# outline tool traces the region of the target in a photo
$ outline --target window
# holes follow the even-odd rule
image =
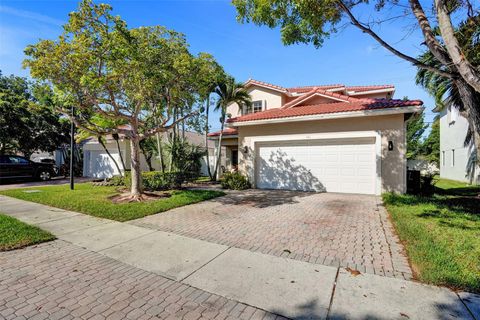
[[[253,101],[252,106],[253,104],[253,111],[254,113],[262,111],[262,101],[260,100],[258,101]]]
[[[454,167],[455,165],[455,151],[456,150],[452,149],[452,159],[451,166]]]
[[[445,165],[445,151],[442,151],[442,161],[444,167]]]
[[[244,114],[247,114],[254,113],[262,111],[262,101],[260,100],[256,101],[253,101],[251,106],[245,108],[245,110]]]
[[[29,164],[29,161],[27,159],[20,157],[10,156],[9,159],[10,159],[10,163],[15,164]]]

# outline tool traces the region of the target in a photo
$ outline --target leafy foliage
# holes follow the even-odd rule
[[[195,56],[189,52],[187,43],[184,35],[161,26],[129,28],[126,22],[118,16],[113,16],[111,6],[104,4],[95,4],[90,0],[83,0],[77,11],[71,13],[68,23],[64,25],[64,32],[55,40],[43,40],[25,50],[27,58],[24,62],[25,67],[29,67],[33,77],[49,81],[54,87],[58,104],[62,112],[68,115],[68,109],[62,107],[74,105],[78,108],[78,113],[73,119],[77,125],[95,136],[111,134],[124,134],[131,144],[132,196],[138,199],[141,193],[140,156],[140,141],[173,128],[190,117],[197,116],[201,110],[200,106],[205,90],[202,86],[205,82],[199,80],[206,76],[200,70],[210,70],[203,65],[215,62],[207,53]],[[113,121],[122,120],[127,126],[115,126],[103,127],[91,121],[91,114],[98,114],[103,118]]]
[[[0,153],[8,153],[22,152],[27,158],[36,150],[51,152],[57,149],[60,145],[69,141],[69,123],[60,117],[60,114],[56,113],[51,106],[52,92],[43,86],[28,81],[24,78],[15,76],[3,76],[0,71]]]
[[[422,150],[422,136],[428,126],[424,121],[424,113],[419,113],[421,114],[416,114],[412,115],[412,118],[408,120],[407,125],[406,137],[407,145],[407,153],[406,155],[407,159],[414,159],[418,157]]]
[[[427,138],[423,142],[421,148],[424,159],[437,165],[437,167],[440,167],[440,122],[438,118],[431,124],[431,130]]]
[[[171,171],[175,171],[182,172],[186,181],[192,181],[199,177],[201,172],[201,161],[202,157],[207,153],[205,149],[191,144],[187,141],[179,138],[171,138],[165,147],[171,156],[171,167],[170,165]]]
[[[226,189],[237,190],[243,190],[251,188],[251,184],[246,176],[243,175],[239,172],[226,172],[222,177],[221,184],[222,188]]]

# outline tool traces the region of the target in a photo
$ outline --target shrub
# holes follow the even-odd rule
[[[153,191],[160,190],[165,190],[179,188],[184,180],[183,174],[179,172],[167,172],[163,173],[158,171],[151,171],[149,172],[143,172],[142,175],[143,186],[145,190]]]
[[[247,177],[238,172],[234,172],[232,173],[228,172],[224,174],[222,178],[221,183],[222,188],[226,189],[239,190],[243,190],[251,188],[251,185]]]
[[[114,176],[107,180],[108,184],[108,185],[113,186],[124,186],[125,184],[125,178],[123,176],[117,175],[118,176]]]
[[[165,173],[158,171],[149,171],[145,172],[142,172],[142,179],[143,189],[149,191],[153,191],[174,189],[179,188],[185,179],[183,174],[180,172],[165,172]],[[129,171],[124,178],[126,188],[127,187],[130,188],[131,184],[131,177]]]

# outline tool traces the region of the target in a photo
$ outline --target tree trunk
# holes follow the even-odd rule
[[[115,139],[121,162],[124,174],[126,171],[126,166],[123,157],[121,149],[119,143],[119,139],[118,135],[113,135],[114,140]]]
[[[217,151],[216,158],[215,166],[213,176],[215,182],[216,180],[220,162],[221,158],[221,154],[222,142],[224,126],[226,118],[225,112],[226,111],[222,110],[222,115],[221,128],[219,138],[218,147]]]
[[[207,171],[209,176],[212,181],[214,180],[211,171],[210,166],[209,151],[208,144],[209,124],[209,115],[210,99],[210,95],[209,95],[206,102],[206,116],[205,135],[205,145],[207,153],[207,157],[206,155],[207,161],[206,160],[207,166]]]
[[[97,136],[98,142],[100,143],[104,150],[113,162],[116,167],[118,172],[119,172],[120,176],[124,176],[122,174],[122,172],[117,162],[113,157],[103,141],[102,137],[101,136]]]
[[[164,161],[163,156],[161,142],[160,133],[156,133],[157,148],[158,156],[160,163],[161,170],[164,174],[165,170]]]
[[[476,92],[474,88],[473,88],[467,83],[462,79],[458,79],[455,83],[457,87],[460,94],[467,117],[473,133],[475,147],[477,151],[477,154],[480,154],[480,139],[476,138],[480,136],[480,94]]]
[[[447,50],[455,67],[465,81],[467,83],[476,91],[480,93],[480,73],[466,58],[455,36],[455,32],[446,5],[445,0],[435,0],[435,6],[437,14],[438,25]]]
[[[131,196],[134,198],[140,198],[143,191],[142,188],[142,182],[140,162],[140,151],[141,153],[139,137],[135,131],[130,140],[131,148]]]

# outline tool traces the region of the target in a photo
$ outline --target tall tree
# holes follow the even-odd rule
[[[24,78],[15,76],[3,76],[0,71],[0,153],[12,153],[21,152],[25,157],[29,158],[32,153],[37,150],[49,152],[53,152],[64,143],[69,141],[68,123],[60,117],[60,114],[55,112],[52,107],[52,92],[40,84],[33,83],[28,81]]]
[[[24,66],[29,68],[33,77],[49,81],[54,87],[61,105],[69,106],[74,105],[79,111],[76,116],[70,117],[68,108],[59,109],[71,118],[77,126],[89,131],[94,135],[122,134],[130,141],[131,155],[131,181],[130,200],[143,200],[140,161],[140,141],[174,128],[186,118],[200,113],[198,105],[192,102],[196,99],[195,84],[192,80],[194,57],[190,54],[184,35],[160,26],[131,28],[120,17],[111,15],[112,8],[106,4],[95,4],[90,0],[83,0],[76,12],[72,12],[62,34],[55,40],[44,40],[28,47],[25,52],[28,58],[24,62]],[[106,128],[97,127],[81,114],[98,114],[107,119],[123,121],[129,126]],[[188,110],[183,111],[183,116],[179,116],[179,110],[188,105]]]
[[[223,82],[218,84],[215,89],[215,93],[218,97],[215,107],[215,111],[220,111],[220,120],[221,126],[220,133],[218,141],[218,147],[216,151],[216,160],[213,175],[213,179],[216,179],[220,163],[221,153],[222,144],[223,132],[227,118],[227,106],[231,104],[236,103],[239,108],[250,107],[252,103],[251,98],[249,94],[242,83],[237,83],[233,77],[229,77]]]
[[[454,108],[458,110],[462,116],[468,120],[469,124],[469,128],[464,143],[466,147],[474,144],[476,153],[480,151],[480,135],[476,129],[477,124],[475,118],[471,116],[469,112],[473,107],[468,105],[480,106],[480,92],[472,92],[469,100],[465,105],[465,99],[461,98],[464,87],[458,80],[443,76],[429,70],[419,68],[416,78],[416,83],[423,87],[428,93],[434,97],[436,106],[434,111],[440,112],[447,108]],[[463,51],[475,67],[480,67],[480,16],[475,16],[460,24],[456,34]],[[441,63],[429,50],[418,57],[419,60],[427,64],[432,65],[438,68],[442,67]]]
[[[319,48],[328,37],[343,27],[343,22],[346,21],[368,35],[387,50],[396,56],[411,63],[416,67],[430,71],[440,76],[450,79],[455,82],[468,117],[477,136],[480,135],[480,103],[476,102],[475,94],[480,92],[480,72],[466,52],[455,31],[459,25],[453,25],[451,16],[456,15],[454,20],[463,23],[471,22],[478,35],[479,24],[478,20],[479,8],[479,2],[452,0],[433,0],[424,7],[419,0],[406,0],[408,4],[399,3],[399,1],[337,0],[232,0],[238,11],[238,20],[245,22],[251,21],[260,25],[266,25],[271,28],[280,27],[282,40],[285,44],[301,43],[312,43]],[[415,23],[412,29],[420,32],[424,39],[423,43],[439,64],[429,64],[414,57],[419,54],[411,55],[404,52],[394,45],[398,39],[385,39],[376,28],[384,22],[401,19],[414,18]],[[365,21],[361,21],[359,13],[366,10],[373,11],[372,4],[378,12],[387,6],[392,15],[386,17],[380,14],[376,16],[372,15]],[[478,47],[478,37],[468,45]],[[438,22],[439,34],[435,33],[436,27],[434,22]],[[431,9],[431,12],[426,12],[424,8]]]

